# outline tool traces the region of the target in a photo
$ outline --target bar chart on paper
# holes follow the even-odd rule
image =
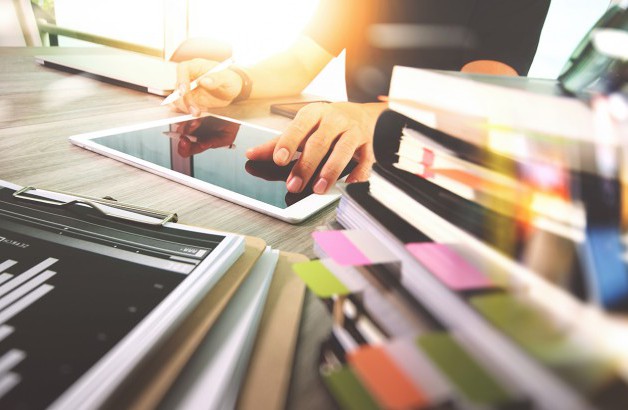
[[[5,251],[9,246],[0,246],[0,328],[0,408],[42,408],[50,404],[116,344],[182,280],[183,275],[166,271],[150,279],[150,284],[140,277],[149,274],[140,266],[130,266],[125,270],[115,270],[104,260],[95,266],[83,262],[80,255],[64,255],[53,251],[55,257],[38,257],[35,261],[13,249],[9,258]],[[37,245],[30,242],[28,257]],[[127,276],[128,280],[122,282],[122,276]],[[0,238],[6,233],[0,229]],[[124,282],[124,290],[119,284]]]
[[[49,258],[18,275],[14,275],[6,271],[16,264],[15,260],[8,259],[0,263],[0,343],[14,332],[14,328],[5,323],[9,320],[39,300],[55,287],[44,282],[57,273],[49,269],[57,260],[53,258]],[[27,353],[17,348],[11,348],[0,357],[0,399],[20,382],[22,378],[19,373],[14,372],[14,368],[27,357]]]

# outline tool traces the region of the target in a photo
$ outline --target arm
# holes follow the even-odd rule
[[[377,118],[387,105],[383,103],[364,104],[346,103],[314,104],[303,108],[281,136],[248,151],[246,156],[252,160],[272,161],[281,166],[287,165],[299,149],[303,153],[288,176],[287,185],[289,192],[298,193],[314,178],[314,192],[321,194],[327,192],[333,185],[342,171],[353,157],[359,162],[346,180],[350,182],[367,180],[374,158],[372,147],[372,133]],[[289,49],[246,69],[253,84],[250,98],[266,98],[299,94],[327,64],[334,57],[310,38],[303,36]],[[239,75],[230,70],[224,70],[203,78],[198,88],[188,92],[190,81],[206,72],[217,63],[206,60],[197,59],[179,64],[178,75],[178,86],[185,96],[174,104],[177,110],[198,115],[206,108],[226,106],[241,92],[242,81]],[[329,157],[317,174],[317,169],[328,152]]]
[[[286,51],[263,61],[248,70],[254,85],[251,96],[253,98],[267,98],[299,94],[322,70],[334,57],[307,36],[301,36],[297,42]]]
[[[269,98],[299,94],[334,57],[308,37],[302,35],[292,47],[244,70],[250,78],[253,85],[250,98]],[[206,72],[217,63],[208,60],[197,59],[179,64],[177,87],[185,96],[174,104],[176,109],[183,112],[199,115],[201,111],[211,108],[229,105],[239,94],[243,86],[241,77],[232,70],[224,70],[205,77],[200,81],[200,86],[194,90],[188,91],[190,82]]]
[[[314,193],[323,194],[333,185],[344,168],[352,158],[359,163],[347,178],[348,183],[367,180],[374,160],[372,141],[376,120],[388,104],[382,103],[357,104],[353,103],[335,103],[327,104],[321,103],[309,105],[300,110],[294,120],[281,136],[257,147],[250,149],[246,154],[249,159],[256,160],[274,161],[277,165],[284,166],[288,164],[297,151],[301,151],[301,156],[289,174],[286,183],[289,192],[298,193],[312,180]],[[516,71],[506,64],[495,61],[473,61],[464,66],[462,71],[466,72],[501,75],[517,75]],[[329,152],[329,156],[324,164],[322,163]]]

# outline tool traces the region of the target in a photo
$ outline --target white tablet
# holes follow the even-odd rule
[[[312,194],[311,183],[300,195],[287,192],[285,181],[293,164],[280,168],[272,162],[248,161],[245,155],[245,151],[279,135],[279,131],[273,130],[214,115],[200,118],[186,116],[157,121],[128,127],[112,129],[69,137],[70,141],[76,145],[124,162],[238,204],[291,223],[298,223],[338,199],[341,193],[334,187],[325,195]]]

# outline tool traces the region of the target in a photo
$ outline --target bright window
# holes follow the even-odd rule
[[[251,63],[286,48],[294,41],[305,26],[312,15],[319,0],[189,0],[189,37],[209,37],[232,44],[235,58],[242,63]]]
[[[69,29],[156,48],[163,48],[164,42],[164,9],[162,1],[148,0],[107,0],[103,1],[85,0],[55,0],[54,5],[57,25]]]
[[[131,48],[151,54],[157,54],[167,58],[186,37],[209,37],[231,45],[239,61],[244,62],[256,61],[286,47],[293,42],[307,23],[319,0],[34,0],[36,4],[56,19],[56,25],[51,25],[53,34],[60,34],[59,45],[72,46],[99,43],[127,48],[124,43],[112,44],[109,40],[140,46]]]

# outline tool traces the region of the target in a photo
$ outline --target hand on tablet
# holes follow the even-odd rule
[[[245,163],[245,170],[250,174],[256,177],[261,178],[267,181],[285,181],[290,172],[291,166],[280,167],[269,161],[252,161],[250,160]],[[285,203],[289,206],[312,194],[312,187],[308,185],[305,189],[298,193],[294,193],[288,192],[285,196]]]
[[[302,108],[282,135],[261,145],[246,151],[247,159],[259,161],[274,161],[276,165],[287,166],[298,150],[303,152],[287,178],[287,188],[289,192],[296,193],[301,192],[308,183],[313,183],[314,193],[322,194],[328,191],[338,178],[341,172],[353,158],[358,164],[347,178],[347,182],[355,182],[367,180],[374,160],[372,142],[374,127],[377,118],[386,105],[382,103],[363,104],[351,103],[314,103]],[[319,164],[323,166],[318,173]]]

